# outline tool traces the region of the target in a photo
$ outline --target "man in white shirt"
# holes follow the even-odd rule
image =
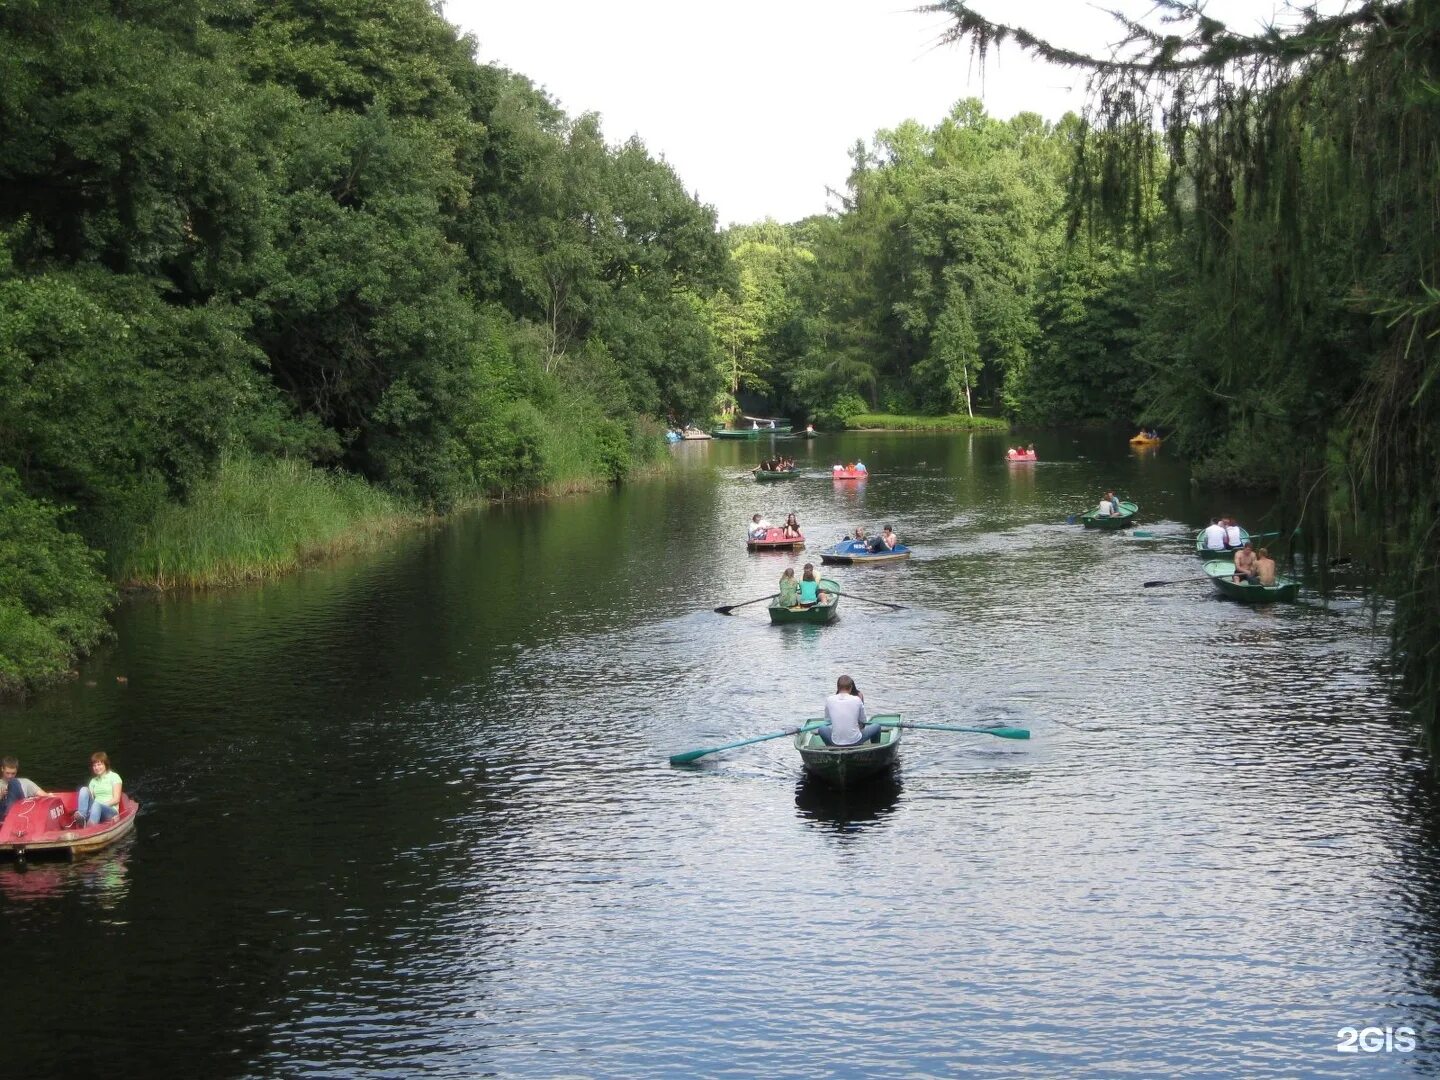
[[[883,729],[880,724],[867,724],[863,698],[850,675],[842,675],[837,680],[836,693],[826,698],[825,705],[826,725],[816,729],[822,741],[831,746],[844,746],[855,745],[865,741],[877,741]]]
[[[1222,523],[1225,534],[1225,547],[1230,549],[1239,548],[1244,545],[1244,537],[1241,529],[1233,518],[1225,518]]]
[[[1203,545],[1206,550],[1213,551],[1226,551],[1226,531],[1218,518],[1213,518],[1211,523],[1204,531]]]

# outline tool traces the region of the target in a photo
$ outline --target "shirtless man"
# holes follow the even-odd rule
[[[1260,548],[1256,562],[1256,572],[1258,583],[1263,586],[1272,586],[1276,584],[1276,563],[1270,556],[1267,548]]]
[[[1254,584],[1258,580],[1256,571],[1257,557],[1251,542],[1247,541],[1235,554],[1234,559],[1235,571],[1231,579],[1237,583],[1247,582]]]

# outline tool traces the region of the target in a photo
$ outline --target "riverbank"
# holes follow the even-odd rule
[[[57,524],[63,512],[32,500],[25,515],[14,508],[0,522],[0,580],[18,600],[0,604],[0,701],[16,699],[73,675],[77,663],[110,633],[107,620],[117,593],[222,588],[274,580],[315,565],[370,548],[407,531],[437,525],[457,513],[502,500],[476,496],[442,515],[411,505],[358,477],[291,459],[258,459],[239,456],[223,459],[210,480],[192,489],[185,503],[166,503],[147,520],[109,538],[103,554]],[[544,500],[612,488],[618,465],[627,481],[649,478],[671,467],[662,441],[656,454],[597,464],[575,455],[556,463],[559,477],[517,498]],[[20,502],[17,487],[9,502]]]
[[[419,510],[352,475],[316,469],[300,461],[235,459],[224,462],[212,482],[197,490],[186,504],[170,504],[134,533],[133,543],[111,553],[111,577],[121,589],[141,591],[227,587],[279,578],[308,566],[362,550],[407,531],[444,522],[450,515]],[[538,499],[558,498],[596,491],[614,485],[607,476],[569,475],[523,497]],[[631,470],[632,480],[652,475],[668,466],[668,458]],[[474,509],[500,500],[478,497],[460,504],[451,513]]]
[[[873,414],[858,414],[847,419],[846,430],[935,431],[1009,431],[1009,423],[997,418],[956,414],[941,416],[927,416],[877,413]]]

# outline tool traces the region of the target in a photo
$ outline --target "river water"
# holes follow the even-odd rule
[[[808,470],[802,479],[760,486],[746,474],[769,443],[681,444],[671,474],[612,493],[480,511],[386,548],[261,587],[128,601],[116,618],[118,638],[70,684],[3,715],[3,745],[43,787],[79,784],[91,749],[104,748],[144,810],[131,841],[77,863],[0,867],[8,1067],[27,1075],[384,1076],[1321,1076],[1433,1074],[1440,1060],[1437,794],[1415,729],[1388,697],[1383,621],[1340,568],[1322,599],[1311,567],[1300,604],[1251,609],[1224,602],[1194,579],[1202,570],[1185,542],[1212,513],[1233,511],[1254,530],[1269,527],[1265,504],[1196,489],[1168,451],[1134,452],[1113,436],[1037,434],[1038,464],[1007,465],[1000,436],[878,434],[778,443]],[[920,722],[1027,726],[1030,742],[912,729],[893,777],[842,797],[804,780],[788,738],[761,742],[672,769],[668,755],[775,731],[811,715],[842,672],[853,674],[872,708]],[[779,574],[853,526],[889,522],[916,553],[908,564],[835,570],[843,589],[905,606],[897,612],[847,598],[829,627],[770,627],[762,603],[720,617],[711,608],[771,593]],[[741,526],[757,509],[776,519],[793,508],[812,543],[807,554],[747,555]],[[1108,486],[1137,501],[1147,539],[1066,525]],[[1413,1027],[1417,1048],[1364,1050],[1342,1028]],[[827,466],[862,455],[872,474],[864,484],[832,482]]]

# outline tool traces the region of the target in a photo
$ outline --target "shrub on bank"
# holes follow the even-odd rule
[[[113,594],[99,570],[100,555],[88,549],[81,538],[60,528],[63,511],[23,493],[16,472],[0,467],[0,695],[17,694],[32,686],[55,680],[70,671],[76,659],[110,632],[104,616]]]
[[[1006,421],[990,417],[955,414],[943,416],[904,415],[879,413],[863,413],[849,416],[845,424],[848,429],[921,430],[943,431],[948,430],[983,430],[1006,431],[1010,428]]]

